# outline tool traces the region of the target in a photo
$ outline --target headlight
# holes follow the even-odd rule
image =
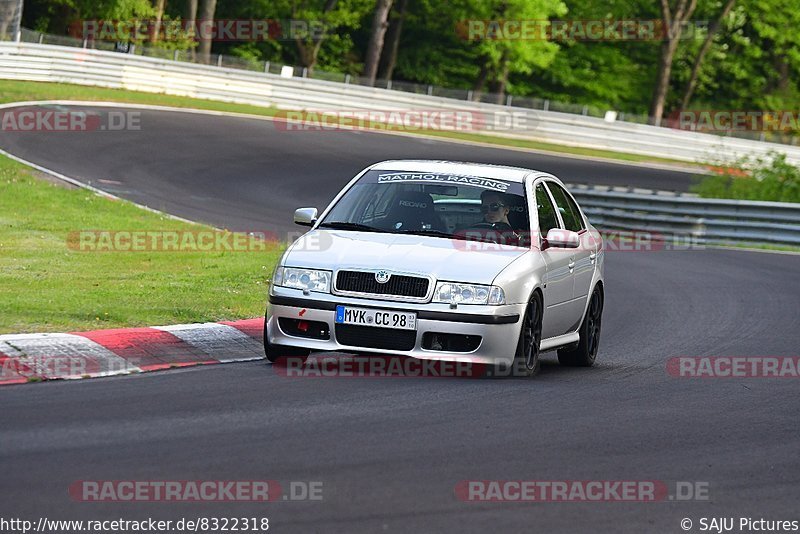
[[[499,286],[494,286],[467,284],[447,282],[439,282],[436,287],[433,296],[433,302],[464,304],[489,305],[500,305],[505,304],[505,298],[504,291]]]
[[[330,292],[331,272],[329,271],[298,268],[286,267],[278,267],[275,271],[272,282],[276,286],[329,293]]]

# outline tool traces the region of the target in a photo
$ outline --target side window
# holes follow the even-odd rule
[[[549,181],[548,186],[552,194],[560,213],[566,229],[571,231],[578,232],[585,229],[579,209],[577,205],[561,186]]]
[[[540,183],[536,186],[535,193],[539,225],[539,230],[543,239],[546,236],[548,231],[553,228],[559,228],[558,220],[554,210],[553,204],[542,183]]]

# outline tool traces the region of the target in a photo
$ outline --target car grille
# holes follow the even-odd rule
[[[429,280],[426,278],[403,275],[392,275],[388,282],[381,284],[376,281],[374,272],[350,271],[339,271],[336,280],[336,287],[337,291],[393,296],[424,298],[427,294],[429,287]]]
[[[335,327],[335,332],[338,343],[349,346],[389,350],[412,350],[416,342],[416,331],[412,330],[403,330],[382,328],[367,326],[337,324]]]

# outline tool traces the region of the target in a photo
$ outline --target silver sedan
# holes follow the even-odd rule
[[[273,363],[288,357],[305,358],[314,351],[373,352],[431,360],[467,362],[514,370],[526,376],[537,374],[542,351],[557,350],[561,365],[592,366],[597,356],[604,297],[603,273],[604,255],[602,239],[560,180],[550,174],[522,168],[453,162],[407,160],[382,162],[368,167],[351,180],[320,215],[315,207],[297,209],[294,221],[311,229],[286,249],[271,280],[264,334],[266,357]]]

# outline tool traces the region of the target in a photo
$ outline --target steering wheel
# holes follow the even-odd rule
[[[515,233],[515,232],[512,226],[504,222],[492,223],[482,221],[472,225],[470,228],[481,229],[491,229],[496,230],[500,232],[510,232]]]

